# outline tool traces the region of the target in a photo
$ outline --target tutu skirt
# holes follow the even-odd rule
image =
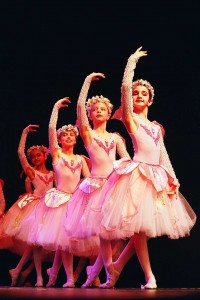
[[[26,226],[30,229],[25,241],[30,245],[34,245],[41,246],[45,249],[49,251],[55,251],[59,249],[63,251],[68,251],[72,253],[77,256],[85,256],[87,257],[98,254],[99,246],[99,242],[98,238],[93,238],[89,240],[90,244],[84,240],[80,241],[76,239],[72,238],[68,236],[64,226],[64,222],[68,213],[68,207],[72,195],[58,190],[53,188],[46,192],[45,196],[41,200],[35,207],[34,211],[25,219],[23,221],[23,226]],[[23,239],[22,235],[20,239]]]
[[[21,231],[27,231],[26,228],[22,227],[22,221],[33,211],[35,206],[39,201],[40,199],[32,194],[33,193],[26,193],[22,195],[21,195],[16,202],[12,205],[1,219],[0,224],[0,248],[3,249],[8,249],[13,252],[19,255],[22,255],[26,247],[26,243],[24,241],[20,241],[16,238],[20,232]]]
[[[133,161],[124,162],[124,166],[116,167],[118,175],[110,176],[104,188],[98,196],[94,195],[89,201],[79,221],[72,228],[73,236],[82,237],[86,237],[92,235],[96,235],[102,238],[112,240],[129,238],[136,233],[143,232],[149,237],[155,237],[165,235],[172,239],[175,239],[189,235],[191,229],[194,225],[196,221],[196,216],[189,204],[180,192],[177,194],[173,191],[173,179],[165,168],[161,166],[150,165]],[[87,203],[87,197],[85,196],[85,203]]]

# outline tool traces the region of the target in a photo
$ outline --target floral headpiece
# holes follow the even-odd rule
[[[34,150],[38,150],[43,152],[44,154],[48,154],[48,148],[42,145],[34,145],[30,147],[27,151],[27,155],[29,159],[31,158],[31,154]]]
[[[74,132],[76,137],[80,134],[79,133],[77,126],[74,126],[70,124],[66,125],[65,125],[58,129],[57,132],[57,138],[59,139],[62,133],[65,133],[67,131],[72,131]]]
[[[104,103],[107,107],[110,115],[112,112],[113,106],[108,98],[103,97],[101,94],[101,96],[95,95],[97,96],[93,96],[93,97],[88,99],[86,103],[86,108],[88,115],[89,116],[90,116],[90,112],[93,105],[99,102],[102,103]]]
[[[154,89],[148,81],[141,79],[138,80],[134,81],[132,84],[132,89],[134,89],[138,86],[145,86],[149,91],[151,98],[152,102],[155,94],[154,93]]]

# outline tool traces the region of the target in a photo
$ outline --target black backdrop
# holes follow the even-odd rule
[[[6,181],[4,190],[8,209],[20,194],[24,192],[24,181],[20,177],[21,168],[17,154],[18,143],[23,128],[29,124],[40,124],[40,130],[28,137],[27,146],[35,144],[48,144],[48,122],[54,103],[63,96],[69,96],[72,102],[69,108],[60,111],[58,126],[76,122],[76,103],[81,86],[86,76],[92,72],[104,72],[106,79],[92,83],[88,96],[102,94],[110,99],[117,109],[120,103],[120,87],[124,69],[128,57],[141,45],[149,54],[139,61],[135,73],[135,78],[149,79],[155,90],[155,99],[149,113],[149,118],[162,123],[166,131],[165,143],[177,176],[181,184],[181,191],[199,216],[199,152],[198,143],[200,130],[199,79],[199,40],[200,32],[199,1],[133,0],[103,0],[99,1],[81,0],[62,1],[58,0],[7,0],[0,4],[0,97],[1,101],[0,118],[0,132],[1,142],[0,177]],[[199,287],[199,223],[197,218],[197,222],[189,237],[173,241],[165,237],[149,240],[151,262],[160,287]],[[143,276],[136,258],[133,258],[126,267],[119,282],[120,285],[136,287],[142,282]],[[15,256],[2,250],[2,261],[0,258],[0,271],[5,279],[1,284],[8,284],[7,269],[16,265]],[[127,140],[127,146],[131,155],[133,154],[129,138],[121,122],[112,119],[108,125],[108,129],[120,132]],[[80,138],[75,148],[78,153],[86,153]]]

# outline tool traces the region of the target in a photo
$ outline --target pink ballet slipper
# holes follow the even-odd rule
[[[55,284],[57,279],[57,275],[56,275],[52,272],[52,268],[48,268],[47,271],[48,277],[49,275],[49,280],[47,284],[46,283],[46,287],[53,287]]]
[[[71,279],[67,280],[67,281],[64,285],[63,283],[63,288],[74,288],[75,286],[75,284],[74,279]]]
[[[110,264],[107,268],[107,277],[108,277],[106,282],[105,283],[100,285],[100,288],[107,289],[114,288],[115,285],[120,275],[120,273],[116,270],[114,268],[113,264]]]
[[[146,284],[147,285],[142,286],[144,285],[141,285],[141,289],[156,289],[157,287],[156,280],[154,276],[153,276],[149,278]]]
[[[36,283],[35,286],[36,287],[43,287],[43,279],[42,278],[38,278]]]
[[[82,288],[87,288],[92,287],[94,281],[98,275],[92,271],[92,266],[87,266],[86,269],[87,275],[87,279],[85,283],[80,287]]]
[[[11,277],[11,286],[16,286],[17,284],[17,282],[19,274],[15,269],[11,269],[10,268],[9,273]]]

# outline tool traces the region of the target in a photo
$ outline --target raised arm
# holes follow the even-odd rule
[[[141,48],[143,47],[141,47],[136,50],[134,54],[133,54],[128,58],[127,65],[126,65],[123,77],[121,89],[121,95],[122,115],[122,119],[126,126],[127,125],[132,117],[133,113],[133,109],[132,92],[132,84],[134,73],[134,69],[135,71],[136,64],[140,57],[145,56],[147,55],[146,51],[142,51]]]
[[[39,127],[39,125],[28,125],[23,131],[20,140],[18,148],[18,156],[22,167],[26,175],[28,170],[32,170],[33,168],[29,163],[26,157],[25,152],[25,147],[27,136],[29,132],[36,132]]]
[[[49,146],[51,155],[54,155],[54,153],[59,147],[57,137],[56,129],[58,117],[58,113],[60,108],[63,107],[67,107],[70,102],[70,101],[68,98],[68,96],[57,101],[54,106],[52,111],[49,123]]]
[[[78,125],[81,136],[83,136],[85,131],[90,127],[85,106],[86,100],[91,82],[95,80],[99,80],[99,77],[104,78],[105,78],[104,74],[102,73],[96,73],[94,72],[89,75],[86,78],[82,86],[79,96],[77,104],[77,117]]]

